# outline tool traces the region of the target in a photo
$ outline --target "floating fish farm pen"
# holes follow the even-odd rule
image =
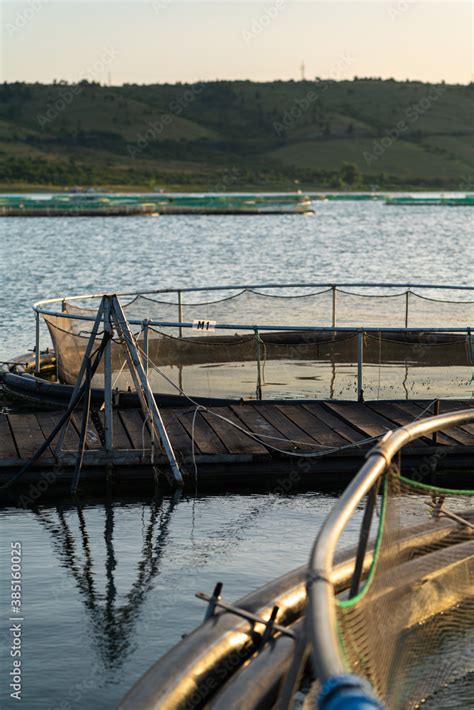
[[[278,194],[203,194],[199,195],[154,193],[146,194],[108,194],[102,193],[88,194],[64,193],[40,197],[24,196],[0,196],[0,216],[107,216],[188,214],[310,214],[314,212],[311,200],[308,196],[296,193]]]
[[[386,198],[385,202],[387,205],[406,206],[434,206],[438,205],[451,206],[474,206],[474,194],[466,194],[464,195],[449,195],[427,196],[422,195],[400,196],[391,196]]]
[[[207,708],[214,710],[316,708],[327,710],[383,708],[468,707],[474,706],[474,507],[474,485],[466,489],[447,489],[420,483],[415,471],[410,479],[400,473],[399,461],[408,445],[442,431],[474,424],[474,409],[430,417],[390,432],[367,453],[366,461],[320,527],[308,563],[232,604],[224,598],[220,581],[210,593],[197,592],[196,597],[206,603],[203,623],[163,656],[134,685],[119,705],[120,710]],[[341,548],[340,538],[361,506],[363,511],[358,544],[351,549]]]
[[[36,321],[35,353],[3,364],[1,382],[7,397],[21,401],[27,413],[7,412],[0,417],[3,436],[0,454],[0,476],[6,485],[39,480],[45,470],[58,469],[53,486],[102,485],[105,480],[136,485],[192,486],[249,487],[269,484],[293,462],[298,464],[298,482],[303,486],[332,487],[348,482],[373,444],[389,430],[436,413],[449,413],[473,405],[473,343],[474,287],[421,284],[314,283],[201,287],[65,297],[41,301],[34,306]],[[404,457],[405,472],[423,465],[425,482],[465,480],[471,476],[474,427],[469,423],[412,444]],[[53,347],[44,349],[47,327]]]

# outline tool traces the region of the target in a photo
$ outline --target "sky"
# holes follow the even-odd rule
[[[272,0],[268,2],[220,0],[205,3],[198,0],[27,0],[0,0],[1,24],[0,81],[51,82],[57,80],[75,81],[85,78],[103,83],[169,83],[219,79],[284,80],[301,78],[303,62],[305,78],[350,79],[365,76],[467,84],[474,78],[473,57],[473,5],[471,1],[445,0],[441,2],[426,0],[329,0]]]

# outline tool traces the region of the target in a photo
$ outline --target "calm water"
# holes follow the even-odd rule
[[[6,580],[10,541],[21,540],[24,553],[24,658],[23,701],[26,708],[111,708],[151,662],[202,619],[204,609],[193,593],[211,589],[216,580],[223,580],[226,597],[235,598],[306,561],[317,528],[334,501],[334,497],[312,493],[284,496],[271,493],[248,496],[212,496],[158,501],[82,503],[82,507],[52,506],[45,500],[35,512],[12,508],[0,509],[0,579]],[[0,360],[23,352],[33,346],[34,330],[30,305],[36,299],[92,291],[112,291],[237,282],[354,280],[419,281],[468,284],[472,259],[472,211],[466,208],[389,208],[377,203],[317,203],[317,216],[215,217],[8,219],[0,221],[2,252],[0,310],[2,321]],[[7,693],[8,612],[5,586],[0,595],[1,708],[14,706]],[[347,532],[346,542],[354,538],[358,518]]]

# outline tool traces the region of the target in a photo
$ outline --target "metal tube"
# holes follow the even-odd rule
[[[358,402],[363,402],[363,359],[364,337],[364,332],[360,331],[357,336],[357,398]]]
[[[321,683],[330,677],[346,671],[338,637],[335,610],[335,594],[332,579],[332,567],[335,549],[342,533],[360,501],[368,492],[384,472],[397,452],[410,441],[442,429],[474,421],[474,409],[469,409],[415,421],[392,432],[388,432],[380,442],[368,453],[366,462],[344,492],[321,527],[313,547],[309,564],[308,579],[307,633],[312,642],[313,659],[318,677]]]
[[[336,286],[332,286],[332,327],[335,328],[336,326],[336,297],[337,291]]]
[[[184,483],[176,457],[149,382],[144,370],[141,359],[124,313],[117,297],[113,297],[111,305],[112,316],[119,334],[123,339],[125,346],[125,351],[130,371],[140,400],[144,411],[144,415],[151,414],[153,424],[159,435],[169,461],[172,475],[170,480],[178,487],[183,487]]]
[[[115,295],[120,296],[135,296],[139,295],[175,293],[179,291],[183,293],[193,293],[203,291],[221,291],[245,289],[312,288],[316,287],[321,288],[348,288],[352,287],[369,288],[393,288],[428,289],[474,291],[474,286],[447,284],[433,284],[366,282],[340,282],[336,283],[318,282],[305,282],[301,283],[282,283],[221,285],[202,287],[195,287],[175,289],[156,289],[144,291],[120,292]],[[103,293],[95,293],[70,296],[65,298],[43,299],[33,305],[34,310],[39,306],[63,301],[84,300],[102,298]]]
[[[262,400],[262,388],[261,365],[261,358],[260,343],[260,339],[259,334],[257,329],[255,329],[256,345],[257,372],[257,377],[256,396],[257,400]]]
[[[183,321],[183,310],[182,297],[182,293],[180,289],[178,292],[178,320],[181,325]],[[183,334],[182,330],[182,326],[180,325],[179,328],[179,337],[182,338]]]
[[[408,328],[409,308],[409,300],[410,290],[407,290],[406,293],[405,315],[405,328]]]
[[[40,316],[39,312],[36,312],[36,321],[35,326],[36,326],[35,349],[35,373],[38,374],[40,373]]]
[[[143,332],[144,336],[143,349],[145,358],[144,367],[146,376],[148,377],[149,361],[149,322],[146,318],[143,322]]]
[[[113,450],[113,414],[112,391],[112,341],[110,337],[106,345],[104,355],[104,419],[105,449],[108,454],[111,454]],[[111,297],[104,297],[104,330],[112,335],[111,312]]]
[[[312,325],[288,326],[265,324],[216,323],[215,330],[243,330],[254,331],[256,327],[260,331],[276,331],[299,332],[303,331],[316,332],[344,332],[353,333],[358,329],[351,326],[338,326],[334,328],[330,326],[316,326]],[[364,328],[364,332],[389,333],[403,332],[416,333],[437,333],[468,334],[472,331],[472,327],[411,327],[407,328],[399,327],[390,327],[368,326]],[[187,328],[192,329],[194,326],[193,322],[165,321],[153,320],[149,319],[149,325],[162,327]],[[90,316],[70,314],[64,314],[60,312],[51,312],[37,309],[36,313],[83,321],[95,321],[95,316]],[[132,319],[128,320],[129,325],[142,325],[143,320]]]

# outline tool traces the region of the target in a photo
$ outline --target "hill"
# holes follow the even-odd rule
[[[452,85],[372,79],[346,81],[321,80],[260,83],[245,81],[107,87],[85,81],[75,84],[61,82],[50,85],[16,83],[0,84],[0,188],[44,186],[100,185],[149,188],[155,186],[185,190],[202,189],[221,191],[250,188],[272,189],[317,188],[405,188],[472,189],[474,181],[474,85]]]

